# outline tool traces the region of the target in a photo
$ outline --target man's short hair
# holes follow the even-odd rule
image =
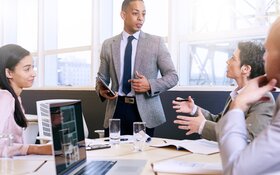
[[[124,0],[122,4],[122,9],[120,10],[125,11],[128,6],[130,2],[135,1],[141,1],[145,2],[142,0]]]
[[[251,73],[249,77],[251,79],[261,75],[264,75],[265,73],[264,66],[264,62],[263,58],[265,51],[265,49],[261,43],[257,42],[248,41],[246,42],[239,42],[238,44],[238,48],[240,51],[240,66],[246,65],[250,65],[251,67]]]

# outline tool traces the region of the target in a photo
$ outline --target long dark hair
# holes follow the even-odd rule
[[[9,45],[2,46],[0,49],[0,88],[6,90],[7,90],[11,93],[15,100],[15,105],[14,118],[16,123],[21,127],[27,127],[27,121],[21,107],[18,97],[15,92],[13,88],[11,86],[7,77],[6,76],[5,69],[7,68],[12,71],[14,70],[16,65],[25,57],[31,54],[30,53],[30,52],[20,46],[13,44],[7,44]]]

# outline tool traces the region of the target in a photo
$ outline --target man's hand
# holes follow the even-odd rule
[[[177,120],[174,120],[174,123],[179,125],[178,128],[182,130],[187,130],[186,135],[189,135],[193,133],[198,133],[200,125],[201,125],[204,120],[206,120],[202,113],[200,107],[198,110],[198,116],[196,117],[190,117],[178,115],[177,118]]]
[[[173,107],[173,109],[175,109],[177,113],[191,113],[195,104],[194,103],[193,99],[191,97],[190,95],[186,101],[175,101],[177,100],[181,100],[183,99],[179,97],[175,98],[177,99],[172,101]]]
[[[101,82],[99,85],[100,89],[99,94],[103,97],[110,100],[117,98],[118,94],[119,93],[115,92],[115,96],[109,96],[108,93],[109,95],[109,90],[108,90],[103,86],[102,86]]]
[[[250,80],[243,90],[242,90],[231,104],[230,109],[234,109],[238,108],[244,111],[246,111],[251,104],[260,100],[262,101],[265,100],[270,100],[268,99],[263,99],[264,94],[273,90],[274,92],[277,81],[276,79],[273,79],[268,82],[266,78],[266,76],[260,76],[251,80]]]
[[[137,93],[143,93],[148,92],[151,88],[149,82],[145,76],[141,74],[137,71],[136,72],[136,78],[134,79],[129,80],[130,83],[131,81],[131,85],[132,89],[135,89],[133,90]]]

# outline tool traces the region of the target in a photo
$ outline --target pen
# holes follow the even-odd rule
[[[127,141],[129,139],[127,138],[121,138],[120,141]],[[111,141],[108,139],[104,139],[104,141]]]
[[[47,161],[48,160],[44,160],[44,162],[39,165],[33,172],[34,173],[38,171]]]
[[[178,102],[189,101],[186,99],[177,99],[174,101]]]
[[[190,100],[186,99],[175,99],[175,101],[179,102],[188,101]],[[193,100],[195,99],[193,98],[192,98]]]

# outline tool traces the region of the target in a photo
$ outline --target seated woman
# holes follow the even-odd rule
[[[227,77],[232,79],[236,81],[237,87],[230,94],[227,100],[222,112],[218,114],[213,114],[209,111],[200,107],[196,106],[193,99],[189,96],[187,101],[179,102],[180,97],[173,101],[173,107],[176,111],[180,113],[191,114],[198,117],[189,117],[181,115],[178,115],[176,120],[174,120],[174,123],[179,125],[178,128],[186,131],[187,135],[194,133],[200,134],[202,138],[217,141],[215,128],[217,123],[224,115],[227,111],[232,101],[234,101],[236,97],[244,88],[247,85],[248,81],[256,77],[264,74],[264,62],[263,57],[265,50],[261,44],[253,42],[247,41],[249,42],[239,42],[237,48],[230,59],[226,62],[227,64]],[[248,139],[249,142],[256,138],[259,133],[270,124],[273,113],[275,102],[273,95],[269,92],[264,95],[264,99],[268,99],[270,100],[259,101],[251,105],[249,109],[244,112],[246,120]]]
[[[27,127],[27,121],[25,117],[24,111],[21,100],[20,95],[23,89],[23,88],[27,88],[32,86],[34,79],[36,75],[33,68],[33,60],[30,52],[19,46],[14,44],[10,44],[1,47],[0,50],[0,112],[1,116],[0,117],[1,121],[0,126],[0,133],[11,134],[13,135],[13,145],[6,154],[9,156],[19,155],[36,154],[52,154],[52,148],[50,144],[44,145],[28,145],[23,143],[23,129]],[[0,157],[4,156],[3,148],[3,144],[0,143],[0,153]]]

